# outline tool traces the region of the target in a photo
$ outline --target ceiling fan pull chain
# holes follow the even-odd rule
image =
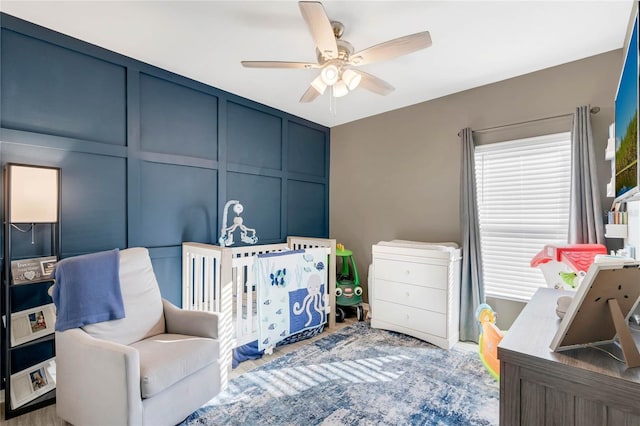
[[[333,86],[329,86],[330,91],[329,94],[329,109],[332,116],[334,117],[337,115],[336,104],[336,98],[334,95],[334,86],[332,85]]]

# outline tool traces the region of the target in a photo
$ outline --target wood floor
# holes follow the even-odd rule
[[[259,359],[246,361],[242,363],[230,373],[230,380],[263,364],[301,347],[340,329],[356,321],[356,318],[347,318],[345,322],[336,324],[336,328],[332,330],[327,329],[321,334],[310,339],[279,347],[277,347],[271,355],[266,355]],[[6,421],[4,419],[4,406],[0,403],[0,424],[8,426],[63,426],[70,425],[56,415],[56,407],[53,405],[40,409]]]

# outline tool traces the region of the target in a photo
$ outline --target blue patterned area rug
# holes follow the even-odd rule
[[[454,348],[448,351],[402,334],[370,328],[368,322],[360,322],[349,326],[233,379],[226,390],[185,420],[182,425],[445,425],[497,425],[499,416],[499,386],[482,365],[477,353]]]

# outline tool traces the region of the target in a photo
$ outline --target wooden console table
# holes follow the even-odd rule
[[[500,424],[504,426],[523,425],[570,425],[583,426],[596,425],[623,426],[640,425],[640,368],[627,369],[625,364],[594,348],[585,348],[556,353],[549,349],[549,345],[561,322],[555,314],[556,300],[561,295],[571,293],[545,288],[539,290],[521,313],[498,347],[501,371],[500,384]],[[622,351],[614,344],[603,347],[622,359]],[[640,343],[640,332],[632,331],[633,337]]]

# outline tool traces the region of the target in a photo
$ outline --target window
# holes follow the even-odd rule
[[[478,146],[475,150],[475,162],[481,249],[483,261],[483,275],[486,295],[515,300],[528,301],[537,289],[547,285],[541,270],[530,266],[531,259],[547,244],[566,244],[568,237],[571,155],[570,133],[557,134]]]

